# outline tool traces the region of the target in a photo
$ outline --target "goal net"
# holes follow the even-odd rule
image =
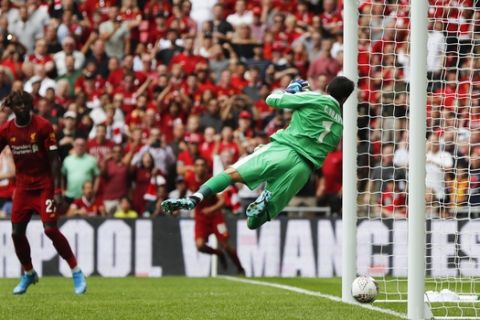
[[[480,10],[472,0],[430,0],[428,10],[427,81],[426,194],[426,240],[425,301],[435,318],[480,318],[480,282],[480,55]],[[373,1],[359,2],[358,65],[359,80],[358,151],[358,199],[357,274],[374,276],[381,288],[380,303],[405,303],[407,299],[408,244],[407,237],[409,191],[407,182],[409,163],[409,97],[411,76],[410,61],[410,4],[407,0]]]

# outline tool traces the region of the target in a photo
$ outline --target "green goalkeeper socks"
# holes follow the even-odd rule
[[[203,184],[200,188],[192,197],[199,202],[206,198],[223,191],[230,185],[234,182],[228,173],[223,172],[216,175]]]

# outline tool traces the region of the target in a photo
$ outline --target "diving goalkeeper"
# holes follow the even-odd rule
[[[284,91],[275,91],[267,97],[266,103],[274,108],[288,108],[294,111],[288,128],[279,131],[272,135],[270,143],[259,148],[252,154],[240,160],[224,171],[205,182],[196,193],[187,198],[166,200],[161,204],[166,212],[170,212],[181,209],[192,209],[202,201],[221,192],[230,185],[238,182],[246,184],[252,191],[262,183],[266,181],[266,188],[253,203],[248,206],[246,213],[248,218],[247,224],[250,229],[255,229],[277,216],[302,187],[306,184],[313,171],[319,169],[328,153],[334,150],[340,141],[343,129],[342,114],[342,106],[354,89],[354,83],[346,77],[338,76],[329,83],[326,95],[308,90],[308,82],[300,80],[293,81]]]

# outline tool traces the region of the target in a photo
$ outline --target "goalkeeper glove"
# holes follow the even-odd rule
[[[300,92],[307,88],[308,88],[309,85],[307,81],[301,79],[297,79],[297,80],[292,81],[287,87],[285,90],[286,92],[294,94],[295,93]]]

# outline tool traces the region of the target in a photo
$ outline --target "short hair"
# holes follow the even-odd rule
[[[31,110],[33,107],[33,99],[32,95],[25,91],[21,90],[19,91],[14,91],[9,94],[4,100],[4,104],[6,107],[10,107],[18,105],[24,104],[30,108]]]
[[[339,102],[341,103],[349,97],[350,95],[354,90],[355,85],[353,81],[352,81],[346,77],[342,76],[337,76],[329,83],[327,89],[327,93],[329,94]]]

